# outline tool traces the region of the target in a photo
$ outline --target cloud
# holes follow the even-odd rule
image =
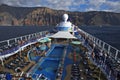
[[[106,2],[106,0],[90,0],[89,2],[89,6],[94,8],[95,9],[99,9],[102,4]]]
[[[115,0],[117,1],[111,0],[92,0],[88,1],[88,6],[90,7],[86,8],[85,12],[86,11],[103,11],[116,12],[120,12],[120,0]]]
[[[12,6],[16,6],[20,5],[18,1],[16,0],[10,0],[12,1],[8,0],[1,0],[1,5],[2,3],[5,4]]]
[[[46,7],[48,7],[59,10],[69,10],[69,6],[71,6],[73,1],[74,0],[45,0],[47,1],[41,0],[42,5]]]
[[[96,9],[92,8],[87,8],[86,11],[96,11]]]
[[[23,7],[35,7],[39,5],[40,5],[40,2],[39,4],[40,0],[34,0],[36,1],[32,0],[0,0],[0,4],[6,4],[10,6]]]
[[[112,2],[113,1],[108,1],[107,0],[106,5],[109,6],[109,9],[115,12],[120,12],[120,1]]]
[[[6,4],[11,6],[15,6],[20,7],[18,6],[25,7],[48,7],[53,9],[62,10],[77,11],[94,11],[92,10],[97,11],[109,11],[116,12],[120,12],[120,0],[0,0],[0,4]]]

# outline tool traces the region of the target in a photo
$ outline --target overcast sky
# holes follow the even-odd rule
[[[106,11],[115,12],[119,12],[120,14],[120,0],[0,0],[0,4],[6,4],[11,6],[15,6],[28,7],[48,7],[53,9],[62,10],[77,11],[82,11],[80,12],[87,11]]]

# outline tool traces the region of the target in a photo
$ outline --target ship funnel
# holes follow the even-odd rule
[[[68,14],[64,14],[63,17],[63,19],[66,23],[68,19]]]

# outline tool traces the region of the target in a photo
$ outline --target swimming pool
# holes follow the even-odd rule
[[[55,80],[56,73],[58,68],[58,66],[63,54],[65,46],[61,45],[56,45],[52,46],[52,47],[48,53],[47,52],[46,58],[45,58],[40,62],[38,62],[39,66],[38,64],[39,67],[36,69],[35,69],[34,73],[36,74],[34,75],[35,74],[32,75],[33,79],[37,79],[40,74],[44,74],[44,76],[51,80]],[[38,76],[36,76],[37,73]]]

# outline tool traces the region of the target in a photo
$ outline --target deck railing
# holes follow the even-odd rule
[[[35,33],[23,36],[15,38],[10,39],[8,40],[0,41],[0,56],[3,56],[7,54],[10,54],[17,50],[21,47],[27,44],[34,42],[38,39],[45,36],[47,32],[48,31],[43,31],[41,32]]]
[[[119,50],[116,48],[103,41],[99,39],[84,31],[80,29],[78,30],[83,33],[84,33],[86,37],[84,37],[90,39],[93,43],[94,44],[98,46],[100,48],[102,49],[100,50],[107,52],[111,58],[112,58],[118,61],[119,59],[120,61],[120,50]]]
[[[108,54],[108,56],[107,57],[110,58],[110,62],[112,60],[113,63],[108,64],[110,63],[106,63],[106,58],[105,56],[105,60],[104,60],[102,64],[101,61],[102,60],[96,60],[91,58],[91,59],[95,65],[99,67],[101,70],[106,76],[108,80],[118,80],[118,76],[120,73],[119,66],[120,68],[120,66],[117,65],[120,65],[120,51],[114,47],[103,41],[95,37],[84,31],[80,29],[77,30],[80,31],[80,37],[82,35],[84,38],[84,40],[88,40],[88,43],[91,43],[92,41],[92,46],[86,46],[91,49],[92,52],[94,49],[94,47],[100,48],[98,49],[104,53],[104,54]],[[112,64],[113,66],[110,65]],[[92,56],[91,54],[90,56]]]

